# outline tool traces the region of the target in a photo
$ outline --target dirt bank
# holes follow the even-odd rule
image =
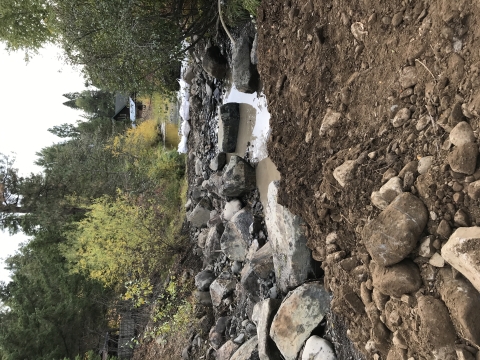
[[[479,178],[474,171],[459,171],[449,139],[449,133],[461,120],[469,123],[475,134],[475,150],[480,122],[476,112],[480,69],[478,3],[463,1],[383,1],[359,0],[293,1],[264,0],[258,12],[259,68],[269,105],[272,132],[268,147],[269,153],[281,174],[282,202],[293,212],[302,216],[307,223],[307,236],[315,259],[321,261],[325,272],[325,284],[334,294],[333,309],[344,317],[349,329],[350,337],[368,358],[384,358],[397,345],[399,358],[432,359],[431,333],[425,331],[426,322],[415,301],[425,295],[437,299],[441,297],[438,268],[415,249],[408,255],[421,271],[421,289],[403,302],[392,296],[389,301],[403,320],[403,326],[388,324],[384,304],[378,310],[380,326],[356,300],[345,301],[345,295],[353,294],[364,301],[372,287],[371,258],[361,234],[365,225],[382,211],[372,204],[371,194],[413,161],[428,162],[425,172],[415,165],[408,176],[401,176],[402,191],[411,192],[424,203],[428,212],[428,221],[421,236],[432,236],[433,252],[440,250],[453,230],[460,226],[480,225],[480,210],[477,199],[466,192],[468,185]],[[342,186],[334,176],[334,170],[349,160],[355,160],[355,166]],[[447,332],[444,317],[434,314],[427,326]],[[339,115],[330,128],[323,127],[327,111]],[[453,342],[472,350],[471,343],[459,336],[458,327]],[[336,232],[336,241],[327,245],[326,236]],[[340,259],[354,259],[350,268]],[[331,253],[338,254],[336,259],[326,258]],[[399,347],[399,336],[406,343]],[[369,345],[370,341],[376,342],[376,349]]]

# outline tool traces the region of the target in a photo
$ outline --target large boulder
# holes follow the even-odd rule
[[[457,359],[454,346],[456,338],[456,334],[446,306],[442,301],[431,296],[420,296],[418,300],[417,312],[420,320],[419,337],[425,350],[429,351],[432,355],[432,359],[453,360]]]
[[[480,227],[466,227],[464,228],[458,228],[450,237],[447,243],[442,247],[441,252],[442,258],[467,278],[478,291],[480,291]]]
[[[232,156],[228,165],[224,172],[222,179],[223,183],[221,194],[228,197],[236,197],[255,189],[256,185],[256,178],[255,169],[251,166],[242,158],[238,156]]]
[[[285,293],[289,290],[305,282],[309,275],[313,273],[313,261],[310,250],[306,245],[307,240],[301,228],[303,221],[299,216],[293,215],[287,208],[277,203],[279,182],[275,181],[269,184],[268,189],[266,214],[265,218],[273,253],[273,260],[275,273],[277,281],[277,285],[281,291]]]
[[[445,303],[448,309],[454,325],[458,332],[462,337],[476,346],[480,348],[480,312],[478,311],[480,306],[480,293],[473,287],[471,283],[466,280],[462,277],[454,278],[450,269],[443,268],[439,271],[440,277],[442,282],[438,288],[442,299]]]
[[[258,339],[256,335],[242,345],[232,356],[229,360],[259,360],[258,349]]]
[[[228,62],[226,58],[222,54],[219,47],[213,46],[206,50],[206,52],[203,58],[202,65],[204,69],[209,75],[218,79],[222,79],[225,76],[228,69]]]
[[[256,66],[251,63],[250,54],[253,41],[248,36],[244,35],[236,41],[234,48],[232,57],[233,67],[233,82],[238,91],[246,93],[253,93],[258,90],[259,82],[259,75]]]
[[[402,193],[375,219],[366,225],[363,231],[362,236],[365,246],[371,257],[379,264],[383,266],[389,266],[401,262],[415,248],[428,221],[428,213],[426,208],[422,201],[410,193]]]
[[[232,103],[234,102],[222,105],[219,110],[220,114],[218,125],[218,148],[220,152],[233,153],[236,149],[237,139],[240,121],[240,112],[239,103]]]
[[[210,212],[212,208],[210,200],[205,196],[197,205],[189,216],[189,220],[193,227],[202,228],[207,226],[207,223],[210,218]]]
[[[271,325],[270,334],[271,337],[286,360],[295,360],[301,348],[312,332],[320,323],[329,307],[330,301],[330,295],[319,282],[311,282],[301,286],[289,293],[282,303]]]
[[[258,344],[259,360],[276,360],[281,358],[280,353],[276,345],[269,335],[271,324],[276,313],[282,301],[274,299],[266,299],[256,304],[253,311],[252,318],[256,320],[257,324]]]
[[[389,267],[384,267],[372,262],[370,266],[372,273],[373,286],[379,290],[383,294],[399,298],[404,294],[408,294],[416,292],[422,285],[422,281],[419,269],[415,263],[410,260],[406,259],[399,263]]]
[[[253,223],[253,216],[251,212],[242,209],[236,213],[226,225],[222,236],[220,240],[221,249],[230,260],[237,261],[244,261],[248,251],[249,226]]]

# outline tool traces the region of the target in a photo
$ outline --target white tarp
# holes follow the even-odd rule
[[[136,119],[136,107],[135,102],[131,99],[133,98],[129,98],[129,102],[130,118],[131,121],[135,121]]]

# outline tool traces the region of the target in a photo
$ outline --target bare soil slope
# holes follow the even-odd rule
[[[404,191],[412,192],[422,200],[428,209],[429,217],[423,236],[433,235],[432,242],[438,251],[446,241],[450,230],[462,225],[453,216],[462,209],[465,225],[480,225],[480,209],[477,201],[466,194],[468,183],[478,179],[476,174],[468,176],[452,171],[446,159],[452,151],[448,142],[449,132],[459,121],[468,121],[477,137],[480,123],[475,111],[480,105],[480,51],[479,3],[462,0],[425,1],[321,0],[263,0],[258,16],[259,69],[272,116],[271,121],[272,133],[269,144],[269,153],[281,173],[282,203],[306,220],[309,243],[315,259],[322,262],[327,287],[334,293],[333,309],[344,317],[348,325],[350,337],[367,357],[385,359],[395,339],[399,358],[432,359],[431,334],[422,330],[415,300],[422,294],[439,298],[438,268],[432,266],[414,250],[409,257],[420,267],[422,278],[421,294],[405,299],[390,299],[390,310],[381,307],[374,317],[355,301],[345,301],[345,295],[354,294],[361,298],[361,283],[371,288],[370,258],[362,241],[361,232],[368,221],[377,217],[381,210],[373,206],[370,197],[392,174],[396,175],[409,162],[432,156],[433,164],[421,177],[414,169],[414,178],[403,178]],[[347,160],[355,160],[358,165],[343,187],[333,178],[333,170]],[[326,131],[320,130],[328,110],[342,114],[338,123]],[[445,319],[434,313],[428,326],[443,328]],[[400,316],[400,325],[393,325],[386,320],[393,308]],[[336,231],[337,242],[326,245],[326,235]],[[457,332],[454,336],[457,344],[469,345]],[[394,118],[399,109],[408,109],[408,116]],[[450,226],[446,229],[437,229],[442,220]],[[405,345],[398,347],[399,334]],[[375,348],[367,344],[370,340],[376,343]],[[349,265],[341,259],[352,259]],[[371,318],[383,320],[380,325]]]

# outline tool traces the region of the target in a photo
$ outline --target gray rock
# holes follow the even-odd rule
[[[400,177],[395,176],[391,178],[381,187],[379,191],[373,192],[371,196],[371,200],[373,205],[382,210],[383,210],[399,195],[403,192],[403,182]]]
[[[197,302],[202,305],[206,306],[210,306],[212,305],[212,301],[211,296],[209,291],[204,291],[206,292],[196,290],[194,293],[194,296]]]
[[[395,128],[403,126],[406,122],[410,119],[411,113],[410,109],[406,108],[401,108],[396,114],[392,120],[392,124]]]
[[[183,360],[189,360],[190,356],[189,355],[191,347],[190,345],[186,347],[182,350],[182,354],[181,355]]]
[[[220,242],[221,249],[230,260],[237,261],[244,261],[248,251],[249,226],[253,221],[253,215],[244,209],[242,209],[234,215],[230,221],[226,225],[222,236]]]
[[[231,153],[235,152],[240,121],[240,111],[239,104],[234,102],[222,105],[219,110],[220,114],[218,125],[218,148],[220,152],[224,152]]]
[[[258,278],[262,279],[267,280],[271,272],[274,271],[273,258],[271,244],[271,242],[267,242],[263,247],[256,251],[251,261],[244,266],[241,273],[241,282],[244,286],[247,291],[254,296],[258,296],[259,289]]]
[[[222,179],[223,183],[221,193],[223,196],[236,197],[255,189],[256,185],[256,178],[255,169],[248,164],[245,160],[238,156],[232,156],[228,165],[224,172]]]
[[[411,161],[405,165],[400,171],[398,175],[400,178],[404,178],[405,174],[408,172],[415,174],[417,173],[418,165],[418,161]]]
[[[192,188],[191,193],[191,197],[192,201],[196,204],[205,196],[205,193],[200,187],[196,186]]]
[[[431,350],[432,355],[432,359],[438,359],[453,360],[457,359],[454,348],[456,338],[456,334],[446,306],[442,301],[431,296],[420,296],[418,300],[417,312],[420,320],[419,337],[424,347]]]
[[[222,152],[220,152],[211,160],[209,166],[212,171],[221,171],[225,165],[226,163],[226,153]]]
[[[462,121],[455,126],[452,130],[449,135],[449,139],[452,144],[456,146],[460,146],[466,144],[475,142],[476,139],[472,128],[468,122]]]
[[[419,251],[419,256],[425,257],[428,258],[432,257],[435,252],[435,247],[434,249],[433,244],[435,237],[433,236],[427,236],[420,242]]]
[[[225,77],[228,67],[228,63],[226,58],[221,54],[220,48],[216,46],[212,46],[206,50],[206,53],[203,58],[202,65],[203,68],[209,75],[218,79],[221,79]]]
[[[203,164],[201,159],[197,158],[195,161],[195,173],[197,176],[201,176],[203,171],[202,168]]]
[[[216,350],[220,348],[225,342],[225,337],[221,334],[212,329],[212,330],[209,334],[209,342],[212,347]]]
[[[303,352],[301,360],[336,360],[335,352],[334,352],[332,344],[328,341],[318,336],[312,335],[306,342]]]
[[[447,160],[452,170],[456,172],[468,175],[472,175],[475,171],[476,167],[476,163],[478,152],[478,147],[473,143],[468,143],[457,147],[448,155]]]
[[[243,344],[233,355],[230,360],[261,360],[259,359],[258,350],[258,340],[257,336],[255,336]]]
[[[331,129],[337,127],[340,123],[341,113],[333,111],[331,108],[328,108],[326,113],[322,121],[322,124],[319,131],[320,136],[325,136],[328,132]]]
[[[195,276],[195,285],[199,291],[208,291],[209,289],[210,284],[215,280],[215,275],[212,271],[208,270],[204,270],[200,272]]]
[[[193,80],[195,76],[195,74],[191,66],[189,66],[186,70],[183,76],[183,80],[188,84],[191,86],[193,84]]]
[[[471,199],[476,200],[480,199],[480,180],[472,182],[468,186],[468,194]]]
[[[207,234],[205,245],[203,249],[204,261],[205,264],[211,264],[218,256],[221,249],[220,240],[222,235],[224,231],[224,227],[223,223],[220,223],[210,228]]]
[[[417,84],[417,72],[415,66],[408,66],[403,68],[401,72],[399,81],[402,88],[405,89],[413,86]]]
[[[278,348],[286,360],[295,360],[301,348],[312,332],[320,323],[329,307],[330,301],[330,297],[328,293],[320,283],[316,282],[312,282],[300,286],[288,294],[282,303],[273,320],[270,331],[270,336],[276,344]]]
[[[202,229],[199,234],[197,240],[197,244],[202,250],[205,246],[205,245],[207,237],[209,230],[210,229]]]
[[[348,160],[338,167],[334,169],[333,175],[334,177],[343,188],[349,181],[353,180],[357,166],[356,162],[353,160]]]
[[[208,180],[204,182],[204,185],[201,185],[211,194],[213,194],[217,196],[217,197],[221,197],[221,190],[223,186],[223,181],[222,176],[224,175],[217,173],[213,173]]]
[[[399,298],[404,294],[413,293],[420,289],[422,282],[419,269],[416,264],[409,260],[406,259],[401,262],[392,266],[387,267],[383,267],[373,262],[371,264],[373,286],[378,289],[381,293]]]
[[[239,345],[234,343],[232,340],[229,340],[219,348],[216,352],[216,360],[229,360],[233,354],[239,347]]]
[[[224,335],[231,322],[231,318],[230,318],[226,316],[221,316],[223,317],[219,317],[215,325],[215,331],[223,335]]]
[[[258,45],[258,35],[256,32],[252,46],[252,48],[250,54],[250,60],[253,65],[257,65],[258,61],[257,51]]]
[[[442,247],[441,252],[442,257],[454,268],[467,278],[478,291],[480,291],[480,227],[468,227],[464,228],[458,228],[450,237],[446,244]]]
[[[439,291],[442,299],[445,303],[448,309],[455,327],[460,335],[466,340],[478,347],[480,346],[480,313],[478,310],[480,303],[480,294],[472,284],[463,278],[454,278],[450,269],[440,269],[439,274],[442,281],[439,287]]]
[[[226,203],[224,209],[223,214],[223,218],[228,221],[239,211],[243,208],[241,201],[237,199],[235,199]]]
[[[444,219],[443,218],[440,222],[439,226],[438,226],[436,231],[439,236],[443,238],[449,238],[452,232],[452,230],[448,222]]]
[[[404,259],[415,247],[428,221],[428,213],[426,208],[422,201],[410,193],[403,193],[395,198],[395,200],[375,219],[366,225],[362,233],[362,238],[366,248],[372,258],[379,264],[383,266],[387,266],[395,264]]]
[[[462,227],[469,227],[471,224],[469,216],[464,210],[460,209],[455,213],[454,218],[454,222],[455,226]]]
[[[265,219],[273,252],[273,260],[278,289],[285,293],[290,289],[295,287],[303,283],[313,271],[313,262],[310,249],[306,246],[307,240],[301,229],[302,219],[294,215],[286,208],[281,205],[277,202],[279,182],[271,182],[268,187],[266,215]]]
[[[445,261],[440,254],[439,254],[435,252],[429,260],[429,264],[435,267],[440,268],[444,267],[445,263]]]
[[[455,127],[465,119],[464,114],[463,116],[462,104],[461,102],[457,102],[453,106],[448,119],[448,123],[452,129],[453,128]]]
[[[229,279],[217,278],[210,286],[210,293],[213,306],[219,306],[223,300],[235,290],[236,283],[234,279]]]
[[[243,267],[241,262],[239,261],[234,261],[231,267],[231,270],[233,274],[239,274],[241,272],[242,268]]]
[[[244,333],[240,333],[233,341],[234,343],[239,344],[243,344],[245,340],[245,335]]]
[[[206,227],[207,223],[210,218],[210,212],[212,209],[211,204],[209,199],[205,197],[199,202],[190,215],[189,220],[192,226],[199,228]]]
[[[253,323],[249,322],[248,322],[245,327],[245,330],[246,336],[251,337],[257,335],[257,329],[255,325]]]
[[[280,353],[276,345],[269,335],[271,324],[276,313],[282,301],[278,300],[267,299],[257,303],[253,310],[252,319],[256,319],[257,324],[258,344],[258,348],[260,360],[276,360],[281,358]]]
[[[416,125],[416,130],[419,131],[420,131],[426,128],[429,124],[431,121],[429,116],[428,114],[420,117]]]
[[[422,175],[426,173],[430,168],[432,166],[433,160],[434,159],[433,156],[424,156],[426,157],[422,157],[418,162],[418,168],[417,170],[420,175]]]
[[[250,58],[250,53],[252,46],[252,40],[247,36],[243,36],[235,42],[232,58],[233,68],[233,82],[238,91],[246,93],[253,93],[258,90],[259,80],[259,75],[256,66],[251,63]]]

